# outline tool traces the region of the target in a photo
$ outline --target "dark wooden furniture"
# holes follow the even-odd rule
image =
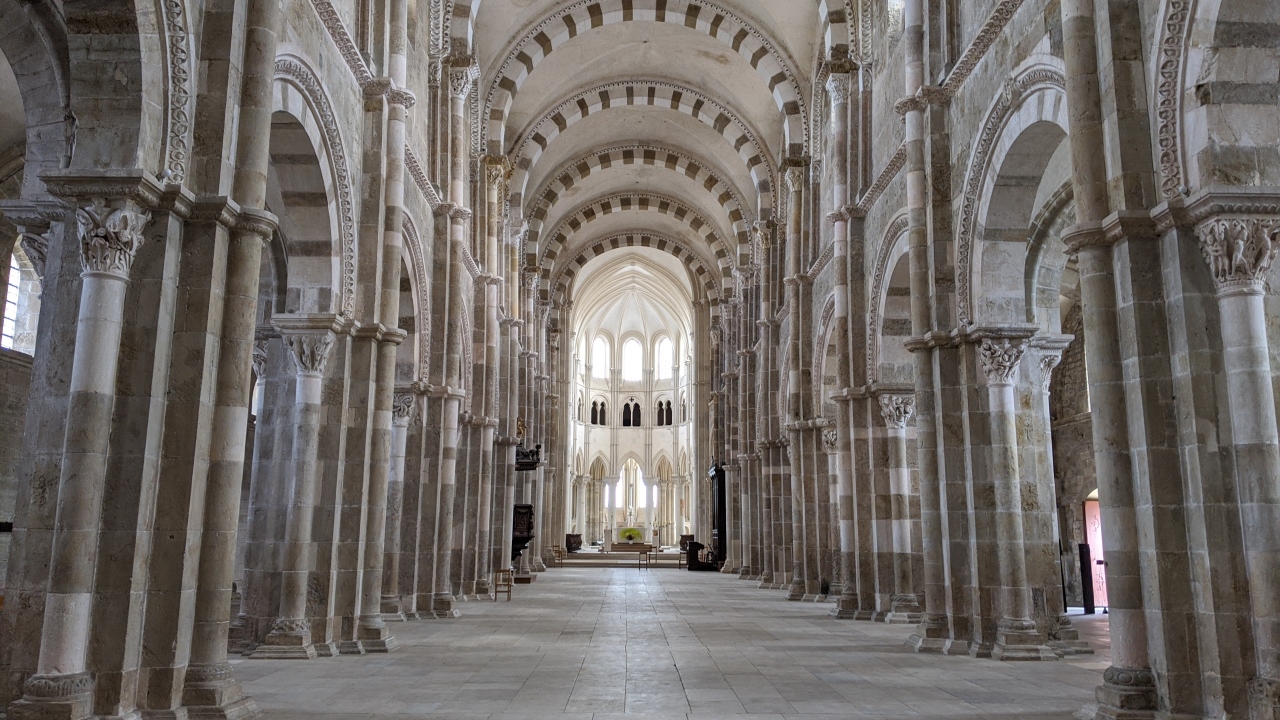
[[[493,599],[496,603],[499,595],[505,591],[508,603],[511,600],[514,582],[512,570],[508,569],[501,569],[494,572],[493,595]]]

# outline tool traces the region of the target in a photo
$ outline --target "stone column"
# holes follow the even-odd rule
[[[850,421],[851,405],[847,390],[835,399],[839,402],[836,433],[837,450],[834,472],[837,479],[836,513],[839,531],[842,587],[831,617],[839,619],[856,619],[859,608],[857,565],[857,544],[854,507],[854,491],[852,453],[852,429]]]
[[[912,343],[917,409],[916,425],[921,494],[922,544],[925,573],[925,605],[920,624],[907,645],[918,652],[945,652],[951,630],[947,614],[947,582],[944,570],[941,491],[938,452],[939,437],[936,410],[937,396],[933,387],[934,346],[924,339],[933,330],[931,302],[932,284],[928,225],[927,160],[924,103],[914,101],[925,84],[924,55],[925,0],[906,0],[904,7],[904,35],[906,66],[904,89],[907,101],[900,105],[905,121],[906,171]]]
[[[392,409],[393,416],[391,472],[388,485],[382,586],[380,606],[384,621],[402,621],[406,619],[402,605],[400,588],[401,530],[404,502],[406,451],[409,426],[415,411],[415,396],[410,393],[395,393]]]
[[[253,653],[253,658],[314,659],[316,654],[307,613],[307,588],[314,552],[311,537],[314,504],[317,486],[317,472],[322,399],[321,392],[324,373],[335,339],[336,322],[322,317],[313,319],[304,317],[286,318],[277,316],[275,323],[288,345],[297,370],[292,468],[293,490],[287,513],[279,614],[263,643]]]
[[[76,212],[82,269],[80,302],[69,391],[67,422],[60,475],[55,528],[37,670],[24,684],[24,698],[10,705],[9,716],[23,719],[88,718],[93,710],[94,681],[86,666],[98,545],[98,530],[101,519],[123,317],[123,309],[132,262],[143,240],[150,213],[132,199],[96,199]]]
[[[1097,690],[1098,718],[1108,720],[1152,718],[1157,707],[1154,676],[1150,669],[1141,575],[1124,380],[1117,321],[1117,296],[1113,249],[1102,231],[1101,222],[1109,213],[1105,157],[1097,150],[1104,145],[1094,0],[1062,0],[1063,56],[1066,69],[1066,93],[1072,124],[1070,137],[1074,195],[1079,225],[1063,233],[1063,242],[1077,255],[1086,343],[1086,360],[1091,406],[1094,455],[1103,530],[1112,662]]]
[[[1220,320],[1224,378],[1228,397],[1232,446],[1253,632],[1256,676],[1249,683],[1251,720],[1277,720],[1280,716],[1280,459],[1280,434],[1277,429],[1276,404],[1267,331],[1269,326],[1265,307],[1266,279],[1280,245],[1280,220],[1238,215],[1219,215],[1199,224],[1197,234],[1216,286]]]
[[[1041,660],[1056,659],[1056,654],[1043,644],[1032,619],[1030,590],[1027,581],[1020,481],[1017,452],[1017,405],[1014,390],[1014,380],[1026,346],[1024,340],[984,338],[977,347],[978,358],[987,383],[991,431],[991,468],[996,518],[996,537],[998,545],[998,563],[1001,582],[1001,610],[992,657],[997,660]]]
[[[913,554],[910,503],[911,499],[911,476],[907,461],[907,427],[915,414],[915,396],[885,394],[878,397],[881,413],[888,431],[890,516],[890,532],[892,548],[893,578],[891,609],[885,620],[891,623],[916,623],[920,621],[921,611],[911,564]]]
[[[801,248],[804,174],[802,167],[794,166],[786,170],[785,177],[788,190],[786,250],[786,274],[784,282],[788,293],[790,323],[788,340],[790,361],[788,368],[787,426],[790,441],[788,453],[790,465],[791,514],[793,556],[792,560],[793,570],[788,595],[788,600],[801,600],[805,593],[805,560],[806,556],[805,505],[803,470],[803,430],[799,427],[802,420],[802,383],[801,360],[803,340],[800,330],[800,316],[803,311],[800,305]]]

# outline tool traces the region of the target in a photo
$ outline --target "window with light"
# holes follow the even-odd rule
[[[633,338],[626,341],[623,346],[622,361],[622,380],[627,381],[642,381],[643,357],[643,350],[639,341]]]
[[[592,375],[596,378],[607,378],[610,367],[609,348],[607,341],[601,337],[597,337],[593,343],[592,356]]]
[[[656,355],[657,375],[658,379],[669,379],[672,377],[673,355],[673,345],[670,339],[664,338],[659,342]]]

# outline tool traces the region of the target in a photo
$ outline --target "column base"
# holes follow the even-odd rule
[[[248,720],[262,716],[262,711],[255,701],[249,697],[242,697],[226,705],[210,706],[187,706],[189,720]]]
[[[244,695],[242,687],[229,664],[224,662],[213,665],[192,665],[187,668],[183,689],[182,702],[186,716],[192,720],[245,720],[258,717],[263,713],[254,700]]]
[[[399,597],[388,595],[382,595],[380,602],[380,612],[384,622],[402,622],[406,620]]]
[[[461,613],[456,607],[456,602],[454,598],[446,595],[437,597],[433,599],[432,610],[431,616],[435,619],[450,619],[460,617]]]
[[[516,573],[513,577],[514,584],[531,584],[536,581],[537,576],[529,572],[524,573]]]
[[[998,626],[995,645],[991,648],[991,658],[1000,661],[1029,661],[1056,660],[1060,657],[1044,642],[1033,621],[1021,618],[1002,619]]]
[[[250,657],[257,659],[316,659],[317,649],[311,638],[309,622],[304,619],[286,619],[277,619],[272,629],[263,642],[255,649]]]
[[[1048,646],[1052,649],[1061,657],[1087,655],[1092,655],[1096,653],[1087,642],[1080,640],[1075,640],[1069,641],[1060,640],[1056,641],[1049,641]]]
[[[92,716],[94,683],[88,672],[69,675],[34,675],[27,679],[24,685],[24,697],[8,705],[7,716],[10,720],[86,720]]]
[[[851,620],[855,619],[858,604],[856,596],[851,596],[841,595],[836,601],[836,607],[829,614],[833,619]]]
[[[380,615],[362,619],[361,623],[357,630],[357,634],[365,652],[370,653],[386,653],[398,647],[398,642],[382,621]]]
[[[330,641],[314,643],[318,657],[336,657],[340,654],[337,643]]]
[[[546,572],[547,568],[541,557],[534,557],[531,562],[531,571],[537,573]]]
[[[854,619],[860,621],[875,621],[877,612],[867,609],[859,609],[855,614]]]
[[[947,654],[947,646],[950,641],[949,636],[949,628],[946,617],[941,615],[923,615],[916,630],[908,639],[905,645],[913,651],[919,653],[928,653]]]
[[[1250,701],[1250,720],[1280,720],[1280,680],[1261,677],[1256,677],[1248,683],[1248,689]]]
[[[1134,669],[1118,668],[1113,666],[1104,671],[1104,683],[1095,689],[1095,697],[1098,702],[1096,718],[1100,720],[1150,720],[1154,718],[1157,707],[1154,674],[1147,668]]]
[[[477,581],[476,586],[477,595],[482,599],[488,599],[492,594],[492,588],[488,579],[482,579]]]
[[[337,645],[337,650],[340,655],[364,655],[366,651],[361,640],[357,639],[355,640],[347,640],[339,641]]]

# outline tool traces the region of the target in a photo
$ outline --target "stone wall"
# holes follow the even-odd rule
[[[12,524],[15,519],[18,468],[23,452],[23,434],[18,430],[24,427],[28,393],[31,377],[31,357],[25,354],[0,348],[0,427],[8,429],[0,434],[0,595],[5,587]]]

